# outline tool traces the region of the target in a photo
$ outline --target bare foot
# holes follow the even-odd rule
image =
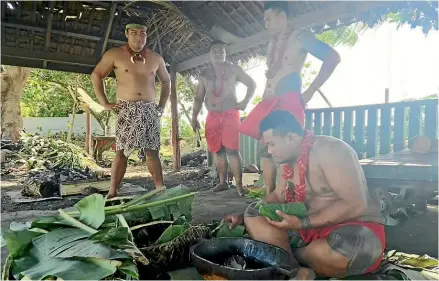
[[[237,193],[238,191],[239,196],[243,196],[248,193],[248,190],[245,188],[241,186],[237,185],[236,187]]]
[[[312,269],[308,268],[302,267],[298,269],[296,277],[295,277],[291,280],[315,280],[316,276],[315,272]]]
[[[226,183],[220,183],[217,185],[212,189],[210,189],[214,192],[217,192],[227,190],[230,188],[228,184]]]
[[[109,192],[106,197],[106,199],[110,199],[116,197],[117,197],[117,192]]]

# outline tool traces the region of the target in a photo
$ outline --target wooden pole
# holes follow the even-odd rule
[[[176,65],[173,63],[170,70],[171,86],[171,92],[170,96],[171,104],[172,129],[172,137],[171,137],[173,149],[173,165],[174,171],[180,171],[181,165],[180,145],[179,130],[178,104],[177,95],[177,76]]]
[[[86,114],[86,133],[85,146],[85,150],[88,152],[86,153],[90,153],[91,135],[91,117],[90,110],[87,106],[85,110]]]
[[[389,88],[386,88],[385,91],[385,102],[386,104],[389,103]]]

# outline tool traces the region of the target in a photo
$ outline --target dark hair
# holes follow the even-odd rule
[[[264,11],[269,10],[267,9],[272,9],[278,12],[284,12],[288,18],[290,16],[290,12],[288,2],[290,1],[265,1],[264,4]]]
[[[303,128],[296,119],[290,112],[286,111],[273,111],[264,118],[261,122],[259,128],[260,134],[268,130],[273,129],[273,134],[278,135],[284,136],[288,133],[295,133],[301,136],[305,135],[304,134],[304,130]]]
[[[219,40],[216,40],[212,41],[209,47],[209,51],[214,45],[220,45],[224,47],[225,47],[225,43]]]

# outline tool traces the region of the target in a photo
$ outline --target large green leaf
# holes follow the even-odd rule
[[[219,238],[220,237],[241,237],[243,236],[245,231],[245,227],[241,225],[237,225],[233,228],[231,230],[228,223],[221,223],[214,231],[214,233],[215,237]]]
[[[107,228],[100,231],[96,233],[89,237],[90,240],[103,243],[104,244],[116,247],[117,248],[122,248],[123,246],[127,246],[131,243],[127,243],[129,242],[129,228],[125,227],[119,227],[115,228]]]
[[[41,217],[37,218],[33,221],[32,222],[31,227],[34,228],[39,228],[43,229],[50,230],[62,227],[71,226],[73,225],[61,218],[62,217],[56,216],[44,216],[46,217]]]
[[[8,229],[3,231],[3,235],[6,241],[6,244],[10,255],[15,258],[20,256],[25,253],[25,252],[31,244],[33,239],[44,234],[42,233],[28,230],[14,231]]]
[[[133,261],[131,260],[124,260],[121,266],[118,268],[120,272],[121,272],[129,276],[134,279],[138,280],[139,276],[138,272],[137,267]]]
[[[175,238],[179,236],[187,229],[189,225],[188,224],[185,224],[181,225],[172,225],[167,228],[158,239],[155,243],[155,244],[159,244],[166,243],[173,240]]]
[[[126,254],[120,251],[114,250],[106,246],[101,243],[97,243],[87,239],[83,239],[85,240],[75,241],[73,246],[52,257],[61,258],[86,257],[106,259],[125,259],[130,258]]]
[[[14,263],[13,272],[15,279],[19,280],[21,276],[26,276],[32,280],[40,280],[49,276],[54,276],[66,280],[100,280],[115,273],[117,268],[109,261],[90,259],[66,259],[54,258],[47,256],[44,258],[39,260],[33,256],[33,251],[31,251],[30,256],[16,261]]]
[[[76,228],[61,228],[52,231],[39,237],[34,239],[33,244],[38,251],[43,255],[46,256],[50,255],[58,249],[72,242],[85,238],[89,236],[89,234],[83,230]]]
[[[81,200],[76,204],[75,203],[75,207],[80,213],[79,220],[85,224],[95,229],[99,228],[102,223],[104,222],[105,218],[105,212],[104,210],[105,206],[105,202],[104,197],[100,194],[93,194],[86,197]]]
[[[304,203],[286,203],[282,204],[270,203],[264,203],[259,206],[259,214],[263,216],[265,216],[275,221],[282,221],[282,219],[276,212],[276,210],[279,210],[288,215],[293,215],[298,217],[301,218],[307,215],[307,209]]]

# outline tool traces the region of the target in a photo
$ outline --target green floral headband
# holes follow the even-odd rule
[[[133,24],[127,24],[125,30],[127,30],[131,28],[146,28],[146,26],[141,24],[131,23]]]

